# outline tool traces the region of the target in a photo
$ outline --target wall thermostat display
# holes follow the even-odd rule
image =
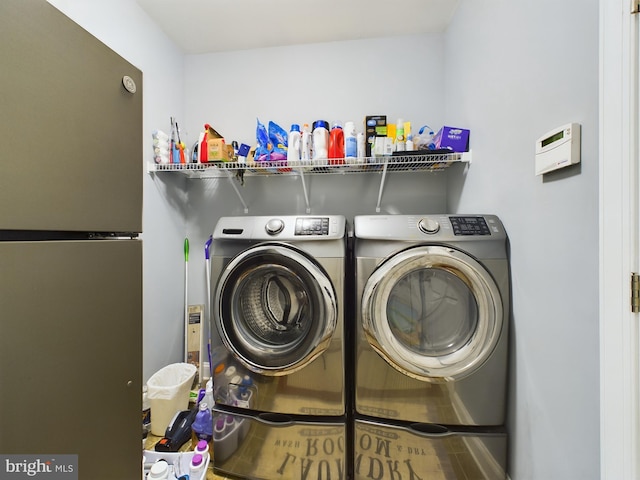
[[[546,173],[575,164],[580,162],[581,125],[576,123],[572,123],[556,128],[539,138],[536,143],[535,168],[536,175],[540,175]]]

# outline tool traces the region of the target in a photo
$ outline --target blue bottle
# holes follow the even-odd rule
[[[197,444],[200,440],[204,440],[211,446],[213,435],[213,420],[211,412],[206,402],[200,402],[199,406],[199,410],[192,425],[193,440],[191,444]]]

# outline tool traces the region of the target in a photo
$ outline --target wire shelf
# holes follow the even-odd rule
[[[300,177],[306,204],[306,211],[310,214],[310,206],[306,179],[306,175],[365,173],[372,172],[381,174],[376,211],[380,212],[381,199],[386,177],[389,172],[435,172],[444,170],[453,164],[461,162],[471,163],[471,152],[464,153],[395,155],[382,157],[369,157],[359,160],[350,158],[346,159],[332,159],[316,160],[307,162],[301,161],[237,162],[221,162],[205,164],[192,163],[188,164],[148,164],[148,173],[167,172],[177,172],[192,178],[203,179],[225,177],[229,179],[246,213],[248,213],[248,207],[239,188],[237,183],[243,184],[244,176],[253,176],[292,175]]]
[[[187,164],[162,164],[148,163],[148,172],[178,172],[193,178],[211,178],[235,176],[241,174],[249,176],[258,175],[300,175],[365,173],[370,172],[411,172],[422,171],[433,172],[443,170],[455,163],[462,162],[470,162],[470,152],[463,153],[406,155],[402,156],[398,155],[381,157],[369,157],[358,160],[354,158],[304,161],[232,162],[218,162],[206,164],[193,163]]]

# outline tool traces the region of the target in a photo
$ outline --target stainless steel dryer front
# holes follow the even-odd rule
[[[341,477],[345,470],[345,441],[346,425],[343,309],[346,253],[346,222],[344,217],[334,215],[222,217],[213,232],[211,263],[212,330],[217,333],[213,341],[215,351],[225,353],[216,357],[214,379],[215,411],[218,418],[228,419],[231,425],[238,425],[235,438],[223,436],[214,441],[214,470],[244,478],[298,478],[300,461],[292,460],[309,456],[309,451],[318,455],[308,461],[314,466],[304,474],[310,478]]]
[[[507,257],[507,236],[500,220],[494,216],[429,215],[425,216],[396,215],[392,216],[358,216],[354,218],[357,310],[358,320],[356,382],[356,411],[373,416],[451,425],[502,425],[505,419],[509,304],[509,269]]]
[[[508,335],[510,291],[506,233],[499,219],[492,215],[378,215],[354,217],[355,294],[356,298],[355,424],[354,479],[391,478],[397,472],[385,471],[386,459],[380,452],[396,452],[395,464],[401,477],[428,472],[433,479],[504,479],[506,475],[507,437],[505,429],[508,363]]]

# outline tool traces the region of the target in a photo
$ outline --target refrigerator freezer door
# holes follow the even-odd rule
[[[36,242],[0,242],[0,392],[0,451],[4,454],[78,454],[79,479],[140,479],[141,465],[142,319],[142,242],[138,240],[94,240],[90,241]]]
[[[0,155],[2,170],[0,174],[0,230],[38,230],[116,232],[140,232],[142,221],[142,73],[48,3],[40,0],[8,0],[0,2],[0,106],[3,144]],[[135,94],[125,88],[124,76],[129,76],[137,86]]]

